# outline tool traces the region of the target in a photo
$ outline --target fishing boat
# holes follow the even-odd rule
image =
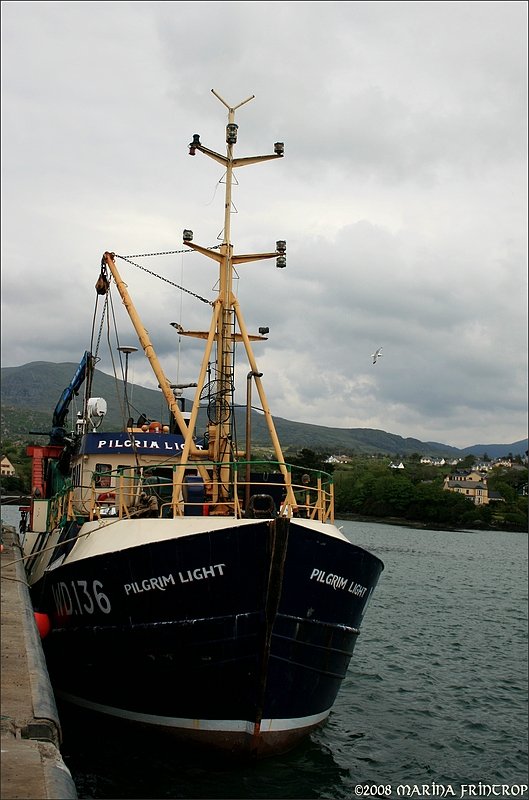
[[[288,751],[328,718],[351,660],[363,617],[384,565],[378,557],[350,541],[334,523],[332,475],[289,464],[283,457],[253,346],[266,339],[267,328],[249,334],[234,289],[234,274],[239,264],[273,258],[280,269],[286,265],[286,242],[280,239],[269,253],[235,254],[231,240],[232,188],[236,168],[284,158],[284,144],[277,142],[271,155],[234,157],[238,131],[234,113],[254,96],[233,107],[212,90],[228,111],[225,156],[207,148],[196,133],[189,145],[189,155],[200,153],[221,164],[225,171],[224,222],[219,245],[207,247],[194,243],[192,230],[183,230],[183,248],[215,261],[218,277],[207,331],[188,331],[175,322],[179,335],[201,337],[205,349],[193,384],[172,384],[166,375],[117,265],[138,266],[131,257],[105,251],[96,278],[96,308],[108,323],[111,299],[117,290],[138,337],[139,347],[117,346],[126,363],[121,427],[106,429],[107,400],[91,393],[102,330],[93,322],[90,343],[54,411],[48,445],[31,445],[33,491],[24,542],[28,580],[52,684],[58,699],[93,712],[170,733],[192,743],[244,755],[266,756]],[[128,355],[141,347],[151,366],[167,409],[166,420],[133,414],[127,384]],[[236,350],[247,359],[245,439],[238,443],[234,409]],[[270,453],[261,461],[253,456],[251,445],[252,387],[257,392],[270,439]],[[72,399],[81,393],[82,407],[73,423],[67,424]]]

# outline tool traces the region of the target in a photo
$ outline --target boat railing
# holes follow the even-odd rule
[[[61,525],[65,520],[74,519],[72,483],[68,479],[64,484],[51,498],[48,506],[47,529],[52,530]]]
[[[298,517],[322,521],[334,521],[333,507],[334,499],[332,476],[321,471],[273,461],[241,461],[225,463],[200,461],[200,470],[195,460],[185,464],[163,464],[140,467],[120,468],[104,474],[106,486],[101,486],[101,475],[94,473],[89,487],[77,487],[77,495],[86,498],[82,504],[90,520],[108,517],[126,518],[157,517],[170,518],[182,516],[231,516],[237,518],[271,517],[275,516]],[[74,515],[80,511],[70,500],[69,514]],[[225,480],[229,469],[230,481]]]

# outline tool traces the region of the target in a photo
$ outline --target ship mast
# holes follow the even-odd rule
[[[263,336],[250,336],[247,332],[240,308],[233,292],[233,273],[234,265],[251,261],[276,258],[278,267],[285,267],[286,242],[277,241],[275,252],[241,255],[234,254],[231,242],[231,226],[233,170],[239,167],[283,157],[284,147],[282,143],[274,144],[274,154],[237,158],[233,157],[233,147],[237,140],[237,126],[235,122],[235,111],[255,97],[251,96],[232,107],[213,89],[213,93],[228,110],[228,122],[226,128],[226,157],[201,145],[199,134],[194,134],[189,150],[191,156],[198,150],[223,165],[226,170],[223,239],[218,251],[205,248],[193,242],[193,231],[185,230],[183,236],[185,244],[219,263],[219,281],[218,296],[214,303],[216,355],[216,390],[210,438],[210,457],[221,465],[221,485],[228,498],[229,476],[229,463],[232,459],[232,399],[234,376],[234,345],[236,341],[243,341],[277,459],[284,477],[287,490],[287,504],[295,504],[289,473],[284,464],[283,456],[252,349],[250,340],[263,339]],[[205,373],[206,360],[210,358],[210,347],[206,347],[201,375]],[[194,403],[197,404],[201,388],[200,381]],[[239,327],[240,333],[235,333],[235,321]]]

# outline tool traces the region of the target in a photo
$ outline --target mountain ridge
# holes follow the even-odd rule
[[[336,428],[292,421],[273,415],[277,434],[285,450],[309,448],[339,454],[378,454],[408,456],[413,453],[435,457],[447,456],[460,457],[470,454],[495,458],[510,454],[523,455],[528,449],[528,438],[511,443],[478,444],[463,448],[430,441],[425,442],[413,437],[404,437],[378,429],[362,428]],[[37,434],[46,435],[50,430],[53,411],[65,387],[69,385],[78,365],[69,361],[60,363],[38,361],[15,367],[1,367],[0,395],[2,403],[1,424],[1,440],[17,438],[28,441]],[[109,411],[101,427],[101,431],[124,427],[122,417],[114,411],[123,405],[123,382],[95,369],[91,396],[100,396],[107,400]],[[168,413],[165,401],[160,391],[129,384],[128,394],[136,416],[145,413],[150,419],[168,421]],[[268,446],[269,440],[263,412],[252,411],[252,444],[254,448]],[[236,408],[235,413],[235,425],[243,441],[245,431],[245,408]],[[69,423],[71,428],[80,403],[73,398],[70,409]],[[199,428],[207,422],[204,409],[199,419]]]

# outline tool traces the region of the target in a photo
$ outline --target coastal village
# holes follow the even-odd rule
[[[467,469],[458,468],[464,459],[456,458],[447,460],[443,458],[424,456],[420,459],[420,464],[439,468],[444,467],[451,468],[444,478],[443,486],[444,490],[460,494],[477,506],[506,502],[504,497],[500,493],[488,487],[488,476],[494,470],[500,468],[526,470],[528,461],[526,454],[521,460],[521,465],[509,458],[500,458],[492,460],[479,460]],[[327,463],[337,465],[350,463],[351,459],[345,455],[334,455],[327,458]],[[401,460],[389,464],[389,469],[406,470],[406,463]],[[528,496],[528,486],[526,482],[521,488],[520,492],[522,496]]]

